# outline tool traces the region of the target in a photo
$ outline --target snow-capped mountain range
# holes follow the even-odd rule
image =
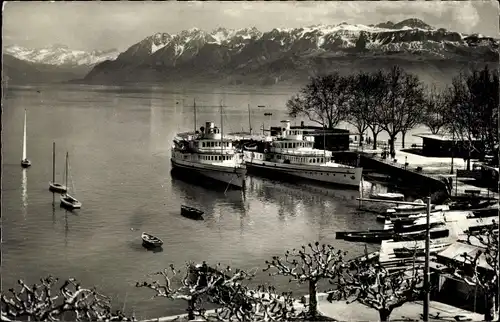
[[[90,52],[79,50],[73,50],[64,45],[57,44],[42,48],[27,48],[15,45],[6,46],[3,50],[5,54],[9,54],[18,59],[32,63],[62,66],[60,65],[92,66],[106,60],[114,60],[119,55],[119,51],[115,49],[100,51],[95,50]]]
[[[265,33],[253,28],[233,30],[222,28],[207,32],[194,27],[176,34],[156,33],[133,45],[121,54],[113,61],[106,61],[95,66],[85,79],[90,82],[143,81],[159,82],[182,78],[197,77],[233,78],[237,75],[251,75],[258,74],[280,80],[289,78],[291,73],[300,78],[324,70],[327,61],[333,63],[327,69],[336,64],[341,60],[350,60],[395,57],[399,58],[411,56],[413,60],[417,57],[422,60],[493,61],[498,60],[498,40],[480,35],[467,35],[443,29],[437,29],[418,19],[411,18],[397,23],[387,22],[376,25],[367,25],[342,23],[337,25],[318,25],[299,28],[276,28]]]
[[[498,62],[498,40],[478,34],[469,35],[430,26],[421,20],[412,18],[396,23],[390,21],[374,25],[367,25],[342,23],[335,25],[318,25],[299,28],[277,28],[263,33],[255,28],[233,29],[218,28],[209,32],[194,28],[174,34],[159,32],[149,36],[120,53],[115,50],[89,53],[71,50],[62,46],[34,50],[11,46],[3,51],[23,61],[57,65],[94,66],[81,82],[110,84],[126,82],[176,82],[180,80],[227,81],[231,83],[245,83],[252,79],[260,83],[274,83],[288,81],[303,81],[308,76],[333,70],[352,72],[358,69],[377,69],[389,64],[399,64],[419,72],[430,65],[435,64],[434,72],[441,72],[446,69],[455,71],[471,63],[481,63]]]

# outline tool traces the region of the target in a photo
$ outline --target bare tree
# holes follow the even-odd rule
[[[334,128],[341,121],[345,119],[347,104],[351,95],[349,88],[349,83],[347,79],[336,72],[330,75],[313,77],[308,85],[302,88],[299,93],[288,100],[287,104],[288,112],[291,117],[305,116],[310,120],[330,129]]]
[[[176,270],[172,264],[167,268],[162,271],[151,274],[152,275],[161,275],[163,279],[163,283],[156,280],[149,282],[136,283],[136,287],[145,287],[156,291],[155,297],[164,297],[172,299],[181,299],[187,301],[188,320],[194,320],[198,314],[204,317],[205,311],[203,307],[204,302],[208,302],[230,298],[236,283],[250,279],[253,275],[241,270],[235,270],[234,273],[230,267],[222,268],[220,264],[210,267],[204,261],[202,265],[195,265],[191,263],[186,264],[185,271],[179,282],[175,281],[173,277],[177,277],[181,274],[181,270]]]
[[[376,310],[379,312],[380,321],[388,321],[390,315],[394,309],[418,298],[421,293],[422,286],[420,286],[423,280],[423,274],[418,272],[418,268],[414,265],[409,269],[405,268],[392,272],[389,271],[384,267],[377,263],[371,263],[361,259],[357,259],[344,266],[340,276],[335,280],[330,282],[336,286],[336,290],[329,292],[328,301],[347,299],[351,303],[356,301]]]
[[[389,72],[385,73],[386,95],[383,101],[379,114],[378,113],[380,127],[389,134],[390,143],[390,153],[395,153],[394,143],[397,135],[402,132],[402,145],[404,149],[405,134],[422,121],[423,109],[422,111],[423,101],[423,89],[422,84],[416,76],[407,73],[398,66],[394,66]]]
[[[382,94],[382,89],[381,87],[383,78],[378,74],[371,74],[361,72],[354,76],[350,76],[348,79],[351,85],[351,91],[352,95],[349,103],[348,114],[346,121],[353,125],[361,136],[363,136],[365,131],[370,128],[372,132],[374,140],[374,149],[376,149],[376,142],[377,136],[382,130],[379,128],[376,116]],[[359,144],[362,144],[361,138]]]
[[[422,123],[429,128],[432,134],[438,134],[440,130],[446,126],[450,121],[450,98],[451,92],[450,88],[438,89],[434,84],[427,92],[424,99],[424,115],[422,119]]]
[[[222,304],[222,308],[216,310],[216,316],[219,321],[261,322],[274,321],[291,321],[301,317],[301,314],[295,309],[294,304],[295,300],[290,292],[278,294],[273,286],[269,286],[259,285],[255,291],[238,284],[238,287],[230,298],[226,301],[222,301],[217,304]]]
[[[483,156],[488,152],[492,152],[498,149],[498,113],[499,97],[498,93],[499,85],[498,72],[490,70],[487,66],[482,70],[473,70],[472,73],[462,73],[453,79],[452,86],[452,96],[450,100],[453,118],[449,125],[451,131],[461,140],[468,142],[468,146],[467,169],[470,169],[470,163],[471,153],[474,149],[479,148],[478,152]],[[475,140],[483,142],[485,146],[479,145],[472,145]]]
[[[99,293],[94,288],[84,288],[72,278],[65,281],[58,291],[55,289],[59,279],[49,275],[48,277],[40,279],[40,284],[28,285],[22,280],[18,280],[21,290],[17,291],[13,288],[8,290],[10,294],[6,294],[2,292],[1,297],[2,308],[1,313],[2,321],[11,319],[15,320],[26,319],[37,321],[60,321],[65,320],[90,321],[134,321],[134,318],[128,318],[119,310],[112,313],[109,298]],[[65,317],[67,313],[75,315],[71,318]]]
[[[485,320],[488,321],[497,320],[499,313],[499,305],[498,301],[499,289],[499,238],[497,225],[491,225],[473,234],[467,231],[467,243],[474,245],[481,249],[474,255],[466,253],[460,255],[464,260],[462,265],[454,265],[455,275],[460,277],[464,280],[474,283],[482,289],[485,296],[486,309]],[[489,269],[480,265],[482,261],[489,265]]]
[[[291,281],[296,281],[299,283],[309,283],[309,317],[314,318],[318,317],[317,306],[317,292],[318,282],[323,279],[334,279],[346,253],[339,250],[335,250],[331,245],[324,244],[320,246],[319,242],[315,242],[314,245],[302,246],[300,250],[293,249],[292,251],[286,251],[284,258],[274,257],[271,262],[266,261],[268,267],[263,270],[267,271],[272,269],[276,271],[269,275],[278,275],[289,276]]]

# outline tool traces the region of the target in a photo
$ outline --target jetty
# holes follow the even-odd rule
[[[490,187],[486,187],[479,185],[474,185],[474,178],[481,170],[471,171],[466,171],[464,162],[462,158],[440,157],[431,157],[396,149],[396,153],[394,158],[384,157],[384,149],[378,147],[376,150],[370,149],[365,146],[356,146],[350,146],[350,153],[355,152],[360,155],[361,164],[367,171],[367,177],[370,177],[370,170],[390,176],[398,177],[405,181],[412,182],[414,186],[418,186],[425,187],[427,193],[431,193],[439,191],[447,191],[450,196],[459,196],[472,194],[486,198],[499,198],[499,193]],[[493,169],[476,163],[476,168]],[[445,182],[449,181],[450,185]]]

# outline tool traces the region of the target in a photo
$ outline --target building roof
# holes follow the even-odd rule
[[[421,133],[417,134],[413,134],[413,136],[418,137],[425,139],[430,139],[434,140],[451,142],[452,141],[466,141],[459,138],[457,138],[453,139],[453,137],[449,135],[438,134],[426,133]]]
[[[482,248],[472,245],[461,242],[455,242],[441,252],[437,254],[438,257],[442,257],[451,260],[459,262],[464,263],[465,259],[462,255],[465,253],[474,258],[479,250],[480,252]],[[490,265],[486,261],[484,254],[482,254],[479,258],[478,266],[488,270],[492,269]]]

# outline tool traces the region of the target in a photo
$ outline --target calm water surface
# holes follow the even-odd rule
[[[74,277],[87,286],[95,285],[106,294],[113,297],[113,305],[144,318],[185,312],[185,303],[161,299],[151,300],[152,292],[134,287],[136,281],[144,280],[147,274],[161,269],[172,263],[180,266],[187,261],[202,261],[217,262],[245,269],[264,267],[265,260],[308,242],[317,240],[334,245],[355,255],[363,253],[364,245],[335,240],[335,231],[378,227],[373,214],[359,213],[356,208],[359,191],[329,189],[279,182],[249,176],[245,193],[230,191],[226,195],[170,176],[170,145],[175,132],[193,129],[192,99],[196,98],[198,109],[198,127],[205,121],[221,122],[218,105],[222,101],[225,106],[224,131],[248,130],[248,104],[252,105],[252,119],[254,130],[270,120],[262,114],[271,111],[274,124],[285,117],[285,101],[294,93],[285,90],[255,91],[251,89],[174,91],[161,88],[131,88],[68,85],[11,88],[4,97],[2,145],[2,284],[6,287],[15,286],[18,277],[33,283],[49,273],[62,278]],[[65,152],[69,152],[73,193],[83,204],[82,209],[70,213],[59,207],[59,198],[48,191],[48,183],[52,177],[52,141],[56,142],[56,180],[62,181]],[[152,233],[164,239],[163,251],[155,253],[142,248],[140,236],[142,230]],[[20,168],[24,109],[28,111],[27,150],[33,166],[25,171]],[[180,204],[187,204],[204,209],[207,220],[199,222],[180,217]],[[274,282],[283,290],[291,290],[301,295],[306,290],[277,278]],[[264,283],[273,281],[264,273],[259,273],[257,280]],[[368,246],[371,252],[377,246]]]

